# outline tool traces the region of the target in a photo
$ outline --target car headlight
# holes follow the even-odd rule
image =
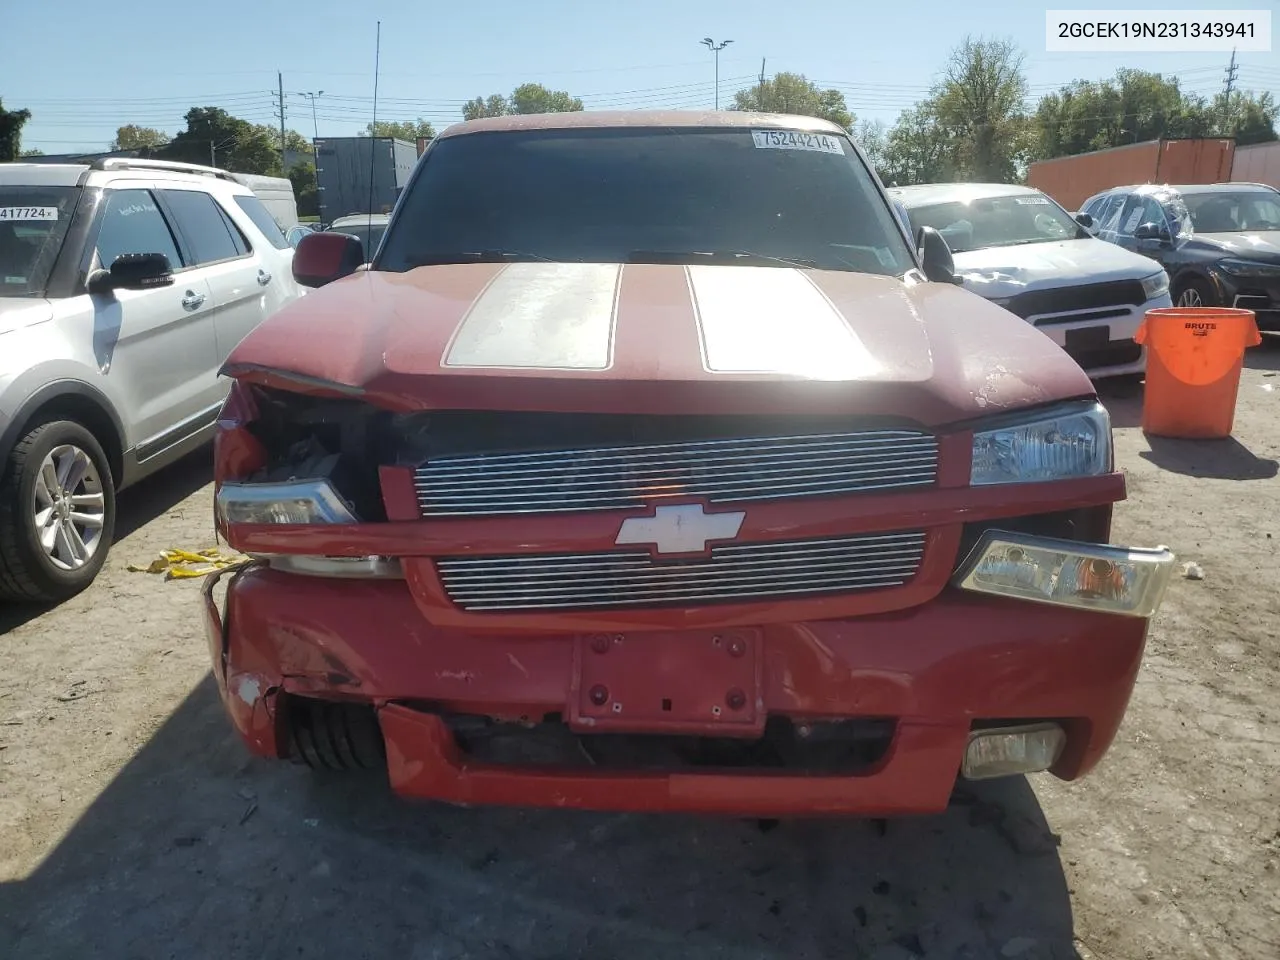
[[[323,480],[302,480],[279,483],[223,483],[216,496],[216,508],[226,524],[333,524],[358,522],[356,516],[328,482]]]
[[[1168,293],[1169,289],[1169,278],[1166,271],[1162,270],[1141,280],[1146,299],[1150,300]]]
[[[1218,267],[1225,272],[1235,277],[1248,278],[1280,278],[1280,264],[1275,264],[1229,258],[1218,261]]]
[[[1109,414],[1100,403],[1095,402],[1085,405],[1073,404],[975,432],[972,452],[971,485],[977,485],[1046,481],[1108,474],[1112,469],[1112,440]]]
[[[1140,549],[1039,537],[1013,532],[993,530],[986,532],[957,572],[954,582],[959,588],[999,596],[1144,618],[1154,617],[1169,581],[1176,558],[1168,548]]]

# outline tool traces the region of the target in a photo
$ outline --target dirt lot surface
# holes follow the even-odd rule
[[[123,496],[120,539],[101,578],[87,593],[51,611],[0,611],[0,958],[159,957],[652,958],[656,957],[1091,958],[1280,958],[1280,650],[1277,639],[1280,527],[1280,345],[1254,350],[1243,380],[1235,441],[1149,443],[1138,429],[1139,393],[1109,395],[1131,499],[1117,510],[1116,541],[1170,547],[1204,567],[1204,580],[1176,579],[1156,624],[1128,718],[1110,755],[1092,776],[1074,785],[1036,776],[974,788],[942,816],[889,822],[754,822],[449,808],[398,802],[378,782],[322,782],[289,765],[254,762],[231,736],[212,686],[196,617],[199,584],[126,571],[166,547],[212,547],[207,455],[186,462]]]

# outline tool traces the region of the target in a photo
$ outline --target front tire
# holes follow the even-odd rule
[[[114,483],[106,455],[93,435],[76,421],[56,420],[35,425],[14,447],[0,471],[0,599],[50,603],[64,601],[85,589],[96,577],[105,562],[113,538],[115,515]]]
[[[1192,276],[1178,283],[1174,298],[1174,306],[1181,307],[1209,307],[1218,305],[1216,296],[1211,285],[1200,277]]]

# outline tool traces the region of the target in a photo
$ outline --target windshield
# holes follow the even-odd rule
[[[1183,191],[1182,196],[1195,231],[1202,233],[1220,233],[1280,230],[1280,195],[1267,191],[1221,192],[1217,191],[1198,193]]]
[[[433,147],[407,191],[377,267],[397,271],[428,263],[455,262],[489,257],[567,262],[697,262],[710,256],[774,266],[798,265],[900,276],[915,266],[904,238],[867,170],[843,136],[746,129],[609,128],[481,133],[443,140]]]
[[[1072,239],[1081,235],[1081,228],[1070,216],[1047,197],[1037,192],[909,207],[909,215],[914,227],[931,226],[942,234],[953,252]]]
[[[371,225],[367,222],[331,226],[330,231],[352,236],[360,240],[363,246],[366,261],[371,260],[386,230],[386,224],[376,222]]]
[[[0,185],[0,297],[44,297],[50,273],[60,250],[80,193],[78,187],[44,187],[17,185]]]

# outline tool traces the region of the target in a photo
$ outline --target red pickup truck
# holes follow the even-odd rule
[[[216,524],[224,539],[253,559],[228,573],[225,601],[208,581],[204,610],[215,675],[232,721],[252,751],[321,768],[385,768],[395,792],[439,801],[760,815],[925,813],[945,808],[956,781],[1046,770],[1071,780],[1097,764],[1120,724],[1174,558],[1168,550],[1108,546],[1113,503],[1125,498],[1107,415],[1084,372],[1043,334],[953,283],[949,251],[929,228],[910,239],[865,158],[842,130],[821,120],[745,113],[622,112],[491,118],[448,128],[424,152],[369,266],[358,239],[331,232],[304,237],[294,256],[295,277],[318,290],[272,317],[235,348],[223,371],[235,380],[216,437]]]

